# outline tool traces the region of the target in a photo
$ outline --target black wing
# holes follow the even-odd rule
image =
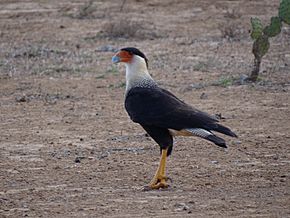
[[[153,89],[151,88],[144,88],[138,87],[130,90],[127,94],[125,101],[125,107],[130,117],[133,121],[141,124],[142,125],[150,125],[165,128],[179,130],[187,128],[202,128],[208,130],[213,130],[221,132],[225,134],[233,136],[231,131],[227,128],[217,124],[218,120],[209,115],[208,114],[194,108],[180,100],[175,96],[171,93],[165,90],[158,87]],[[225,132],[219,131],[221,127],[225,128]]]

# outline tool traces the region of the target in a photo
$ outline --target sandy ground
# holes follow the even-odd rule
[[[290,28],[284,25],[281,35],[271,40],[271,49],[262,62],[261,77],[258,83],[238,85],[234,82],[243,74],[249,74],[253,66],[252,42],[249,36],[250,17],[259,16],[265,24],[277,13],[278,1],[188,1],[134,0],[120,1],[44,1],[28,0],[19,2],[2,0],[0,4],[0,206],[0,217],[290,217],[290,73]],[[222,115],[221,122],[237,132],[239,139],[226,138],[230,149],[225,150],[198,138],[176,138],[173,154],[168,160],[168,175],[172,179],[168,190],[143,191],[143,186],[149,182],[157,168],[159,157],[159,148],[138,125],[131,122],[123,107],[125,81],[124,76],[124,66],[113,66],[110,61],[115,50],[127,46],[139,47],[148,56],[151,73],[161,86],[171,91],[188,103],[209,113]]]

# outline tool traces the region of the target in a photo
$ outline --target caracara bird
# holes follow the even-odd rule
[[[155,141],[160,146],[161,156],[159,166],[153,178],[149,184],[150,189],[168,188],[166,174],[165,172],[167,156],[171,154],[173,146],[173,136],[197,136],[212,142],[221,147],[226,148],[225,140],[215,135],[212,130],[233,137],[237,137],[235,133],[228,128],[219,124],[217,119],[204,112],[198,110],[182,101],[168,91],[158,86],[148,72],[148,61],[145,55],[138,49],[132,47],[128,47],[119,50],[112,58],[113,63],[123,62],[126,66],[126,82],[125,107],[132,121],[140,124],[145,130]]]

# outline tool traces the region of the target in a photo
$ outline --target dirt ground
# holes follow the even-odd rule
[[[25,0],[21,1],[1,0],[0,5],[0,204],[0,217],[290,217],[290,28],[285,25],[280,35],[271,41],[271,49],[263,60],[260,80],[255,84],[236,84],[237,80],[253,68],[252,41],[249,36],[250,17],[257,16],[266,24],[277,12],[279,0],[250,1],[176,0],[167,1],[157,0],[98,1],[56,0],[47,1]],[[141,49],[149,58],[149,70],[158,83],[188,103],[211,114],[220,114],[221,122],[237,133],[238,139],[226,137],[229,149],[225,150],[198,138],[176,138],[173,154],[168,161],[168,175],[172,179],[168,190],[143,191],[143,186],[147,184],[153,176],[159,162],[159,147],[144,132],[142,128],[130,120],[124,109],[125,69],[123,65],[113,66],[110,61],[115,50],[127,46],[133,46]]]

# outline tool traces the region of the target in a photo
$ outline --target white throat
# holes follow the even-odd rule
[[[136,87],[145,87],[149,86],[156,85],[156,84],[153,79],[150,75],[147,68],[145,60],[141,57],[137,55],[134,55],[131,62],[130,63],[126,63],[126,94],[131,88]]]

